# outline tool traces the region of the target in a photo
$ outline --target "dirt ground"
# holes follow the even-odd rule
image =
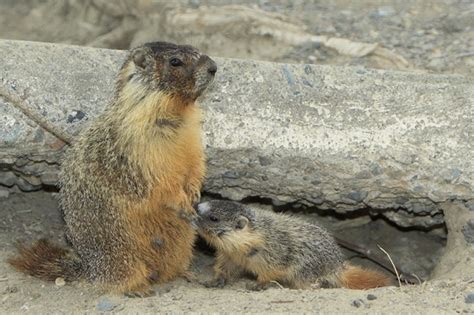
[[[68,283],[64,286],[49,283],[15,272],[5,263],[0,263],[0,314],[30,313],[34,314],[83,313],[111,312],[124,314],[197,312],[202,313],[220,312],[283,313],[338,313],[432,314],[474,313],[474,279],[471,271],[466,270],[466,278],[450,280],[442,279],[431,280],[416,286],[392,287],[363,291],[340,289],[308,290],[293,290],[274,288],[261,292],[247,291],[246,286],[252,279],[245,279],[223,289],[210,289],[180,279],[168,284],[156,287],[156,296],[143,299],[133,299],[122,296],[106,295],[87,283]],[[196,9],[205,5],[239,4],[256,6],[264,11],[283,15],[312,34],[346,38],[355,41],[380,44],[403,57],[414,67],[410,70],[471,76],[474,72],[474,0],[403,1],[399,0],[324,1],[235,1],[191,0],[174,2],[152,1],[160,8]],[[141,27],[149,32],[163,31],[160,36],[167,40],[192,43],[214,56],[262,59],[281,62],[363,66],[383,68],[387,66],[369,57],[358,58],[341,55],[332,50],[309,43],[282,48],[282,44],[246,40],[245,35],[237,39],[222,32],[223,36],[210,34],[206,42],[195,34],[153,27],[153,19],[139,12],[129,16],[118,10],[97,16],[98,5],[85,12],[80,11],[76,1],[0,0],[0,38],[46,41],[124,49],[149,35],[143,33]],[[12,193],[5,199],[0,186],[0,261],[4,261],[14,253],[14,244],[17,239],[32,240],[44,237],[63,243],[63,224],[52,193]],[[442,253],[445,237],[442,231],[419,232],[401,231],[382,222],[363,220],[353,226],[368,224],[372,233],[358,237],[367,244],[382,242],[402,264],[426,279]],[[207,251],[197,250],[193,270],[200,280],[210,278],[214,259]],[[357,231],[349,225],[339,225],[341,234],[350,237]],[[425,244],[419,248],[410,243]],[[87,1],[92,4],[105,1]],[[124,32],[113,33],[116,28]]]

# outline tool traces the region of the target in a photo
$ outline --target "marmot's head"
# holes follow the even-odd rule
[[[212,59],[200,52],[192,46],[184,45],[180,45],[164,42],[150,42],[131,50],[130,54],[122,69],[122,76],[118,86],[124,86],[130,82],[136,83],[148,90],[162,92],[170,96],[176,96],[185,99],[194,100],[201,95],[204,90],[212,81],[217,70],[217,65]]]
[[[211,201],[198,204],[196,208],[198,215],[196,222],[198,233],[209,243],[216,248],[234,250],[243,245],[248,241],[252,241],[253,237],[252,228],[252,222],[255,216],[253,211],[241,204],[235,202],[216,200]]]

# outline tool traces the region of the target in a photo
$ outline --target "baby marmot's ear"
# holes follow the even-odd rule
[[[143,69],[146,68],[148,62],[150,57],[149,58],[150,53],[148,48],[146,47],[138,47],[132,51],[132,59],[136,67]]]
[[[236,228],[237,229],[242,229],[248,225],[249,221],[250,220],[246,217],[241,215],[241,217],[240,215],[237,221]]]

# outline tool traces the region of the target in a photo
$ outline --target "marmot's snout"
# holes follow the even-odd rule
[[[212,59],[207,56],[204,57],[207,57],[209,59],[208,64],[208,73],[213,76],[216,74],[217,70],[217,65]]]
[[[217,65],[214,60],[212,60],[209,56],[205,55],[201,55],[199,61],[199,65],[198,70],[195,75],[195,89],[198,95],[200,95],[212,82],[214,78],[217,71]]]

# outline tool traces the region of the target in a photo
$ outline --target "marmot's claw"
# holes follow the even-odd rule
[[[201,283],[203,285],[208,288],[222,288],[225,286],[226,282],[226,281],[223,277],[219,277],[219,278],[214,279],[210,281],[206,281]]]
[[[197,277],[193,272],[189,271],[186,272],[182,275],[185,280],[190,283],[193,283],[198,282]]]
[[[152,296],[156,295],[156,292],[152,289],[146,289],[148,290],[140,291],[131,291],[124,293],[125,296],[129,298],[143,298]]]
[[[246,285],[246,289],[252,291],[261,291],[266,290],[273,287],[277,287],[275,284],[271,283],[258,283],[256,284],[248,284]]]

